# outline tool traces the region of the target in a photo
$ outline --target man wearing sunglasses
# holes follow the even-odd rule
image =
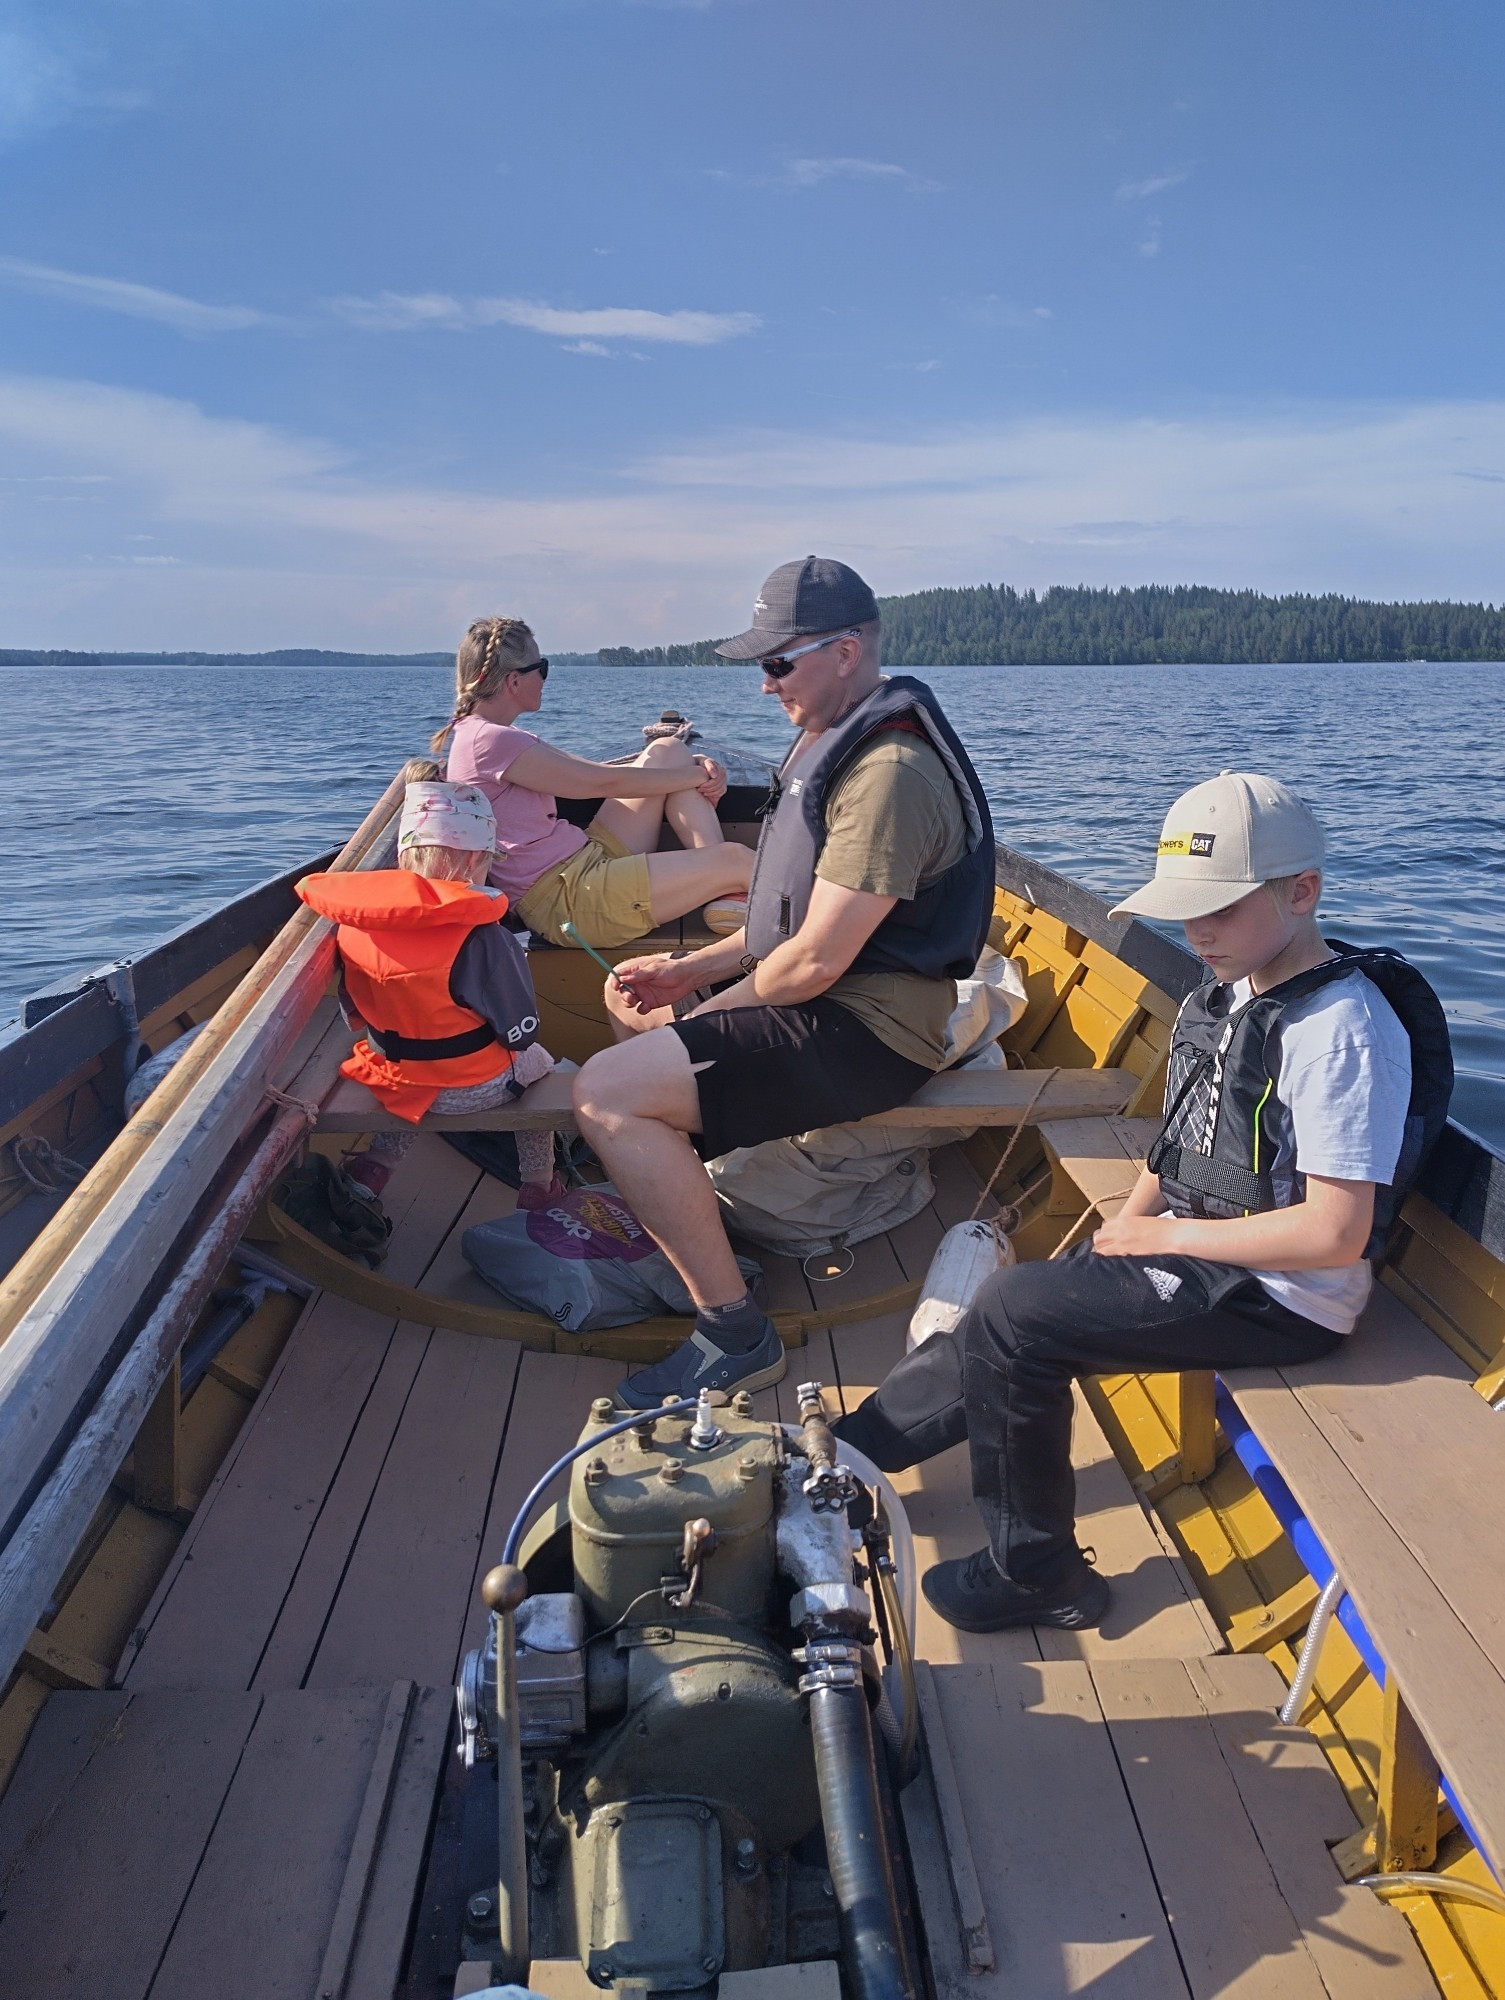
[[[751,629],[717,649],[728,660],[753,662],[800,734],[781,768],[764,818],[744,931],[681,958],[647,957],[621,963],[607,1001],[624,1039],[583,1066],[574,1093],[580,1127],[617,1186],[680,1271],[698,1306],[694,1332],[671,1357],[628,1378],[617,1394],[629,1407],[655,1407],[665,1396],[766,1386],[783,1376],[786,1357],[770,1322],[746,1291],[700,1160],[767,1140],[879,1113],[905,1101],[941,1066],[957,978],[970,974],[986,939],[993,901],[993,837],[985,796],[959,739],[922,681],[881,675],[878,604],[867,584],[845,564],[812,556],[775,569],[758,597]],[[721,989],[676,1021],[672,1005],[705,986]]]

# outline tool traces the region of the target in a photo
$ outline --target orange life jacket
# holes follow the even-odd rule
[[[474,928],[500,920],[508,906],[505,896],[456,881],[428,879],[400,869],[308,875],[296,885],[296,893],[313,910],[338,924],[337,939],[349,998],[368,1030],[340,1071],[367,1086],[392,1113],[416,1125],[443,1089],[485,1083],[503,1074],[515,1060],[486,1020],[452,1000],[448,984],[457,954]]]

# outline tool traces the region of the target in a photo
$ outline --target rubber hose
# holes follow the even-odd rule
[[[913,2000],[898,1936],[898,1912],[889,1851],[884,1834],[866,1690],[860,1682],[854,1686],[815,1687],[809,1697],[813,1748],[828,1856],[849,1985],[854,2000]]]

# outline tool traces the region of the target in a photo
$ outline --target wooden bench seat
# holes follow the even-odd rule
[[[1224,1387],[1273,1463],[1337,1569],[1386,1669],[1377,1859],[1381,1866],[1427,1866],[1435,1849],[1437,1769],[1445,1775],[1473,1834],[1497,1876],[1505,1862],[1505,1591],[1501,1591],[1499,1550],[1505,1546],[1505,1419],[1476,1393],[1469,1369],[1390,1292],[1379,1285],[1353,1336],[1321,1361],[1287,1369],[1234,1371]]]
[[[1476,1392],[1469,1368],[1381,1284],[1353,1336],[1321,1361],[1293,1369],[1235,1371],[1224,1378],[1224,1390],[1263,1448],[1336,1569],[1387,1673],[1381,1800],[1390,1865],[1427,1865],[1435,1844],[1436,1765],[1445,1774],[1477,1840],[1497,1872],[1505,1858],[1505,1591],[1500,1587],[1497,1551],[1505,1545],[1505,1419]],[[1057,1177],[1071,1183],[1060,1207],[1089,1202],[1105,1215],[1116,1212],[1158,1130],[1158,1121],[1110,1116],[1040,1124],[1039,1132]],[[1181,1378],[1183,1480],[1210,1473],[1215,1457],[1210,1376]],[[1200,1439],[1187,1434],[1194,1417],[1206,1428]]]
[[[1040,1085],[1040,1071],[992,1069],[958,1069],[933,1077],[905,1104],[882,1113],[877,1122],[892,1125],[973,1127],[1018,1125]],[[445,1117],[430,1115],[422,1121],[424,1129],[460,1131],[575,1129],[571,1100],[571,1074],[562,1069],[529,1088],[512,1104],[492,1110]],[[1139,1081],[1127,1071],[1113,1070],[1064,1070],[1047,1085],[1035,1110],[1041,1119],[1099,1118],[1122,1109]],[[322,1105],[319,1131],[355,1133],[413,1128],[382,1108],[365,1086],[343,1077]]]

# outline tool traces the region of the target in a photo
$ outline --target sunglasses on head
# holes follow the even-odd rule
[[[758,663],[762,672],[769,678],[778,681],[787,676],[802,657],[827,646],[844,637],[861,637],[855,627],[844,631],[829,634],[822,638],[779,654],[761,659]]]
[[[538,661],[512,670],[520,674],[538,672],[541,682],[547,680],[549,672],[550,663],[547,658],[543,658]]]

